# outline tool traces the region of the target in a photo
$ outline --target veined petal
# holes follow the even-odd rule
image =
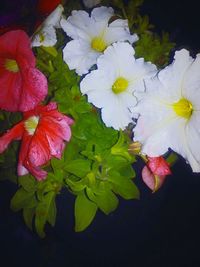
[[[18,140],[21,139],[23,134],[24,130],[23,122],[20,122],[11,129],[7,131],[4,135],[0,136],[0,153],[4,152],[7,148],[10,143],[14,140]]]
[[[77,74],[81,75],[87,73],[91,66],[94,65],[99,54],[98,52],[92,51],[88,43],[82,40],[73,40],[66,44],[66,45],[64,49],[63,50],[63,56],[64,60],[68,65],[70,69],[76,69]]]
[[[23,71],[23,78],[24,82],[21,91],[20,101],[18,110],[22,111],[26,111],[32,109],[42,100],[46,97],[48,89],[47,84],[47,80],[45,76],[38,70],[34,68],[30,68]]]
[[[200,137],[200,127],[197,125],[193,125],[192,121],[189,121],[185,128],[185,139],[187,143],[186,144],[188,147],[187,155],[186,159],[189,163],[194,173],[195,172],[200,172],[200,152],[199,154],[200,148],[200,141],[199,143]]]
[[[69,36],[74,39],[79,39],[80,37],[83,39],[90,40],[89,36],[88,31],[87,29],[91,27],[91,18],[90,18],[88,13],[84,11],[80,10],[80,11],[73,10],[75,11],[72,11],[72,15],[68,17],[68,19],[67,20],[63,18],[62,18],[60,23],[61,25],[61,26],[68,36]]]
[[[114,11],[113,8],[109,7],[102,6],[100,7],[94,8],[91,13],[91,18],[93,18],[96,22],[100,21],[104,21],[108,23],[109,19],[114,15]]]
[[[120,105],[119,100],[118,102],[116,98],[115,104],[110,107],[108,106],[104,107],[101,112],[102,114],[102,119],[106,126],[108,127],[112,127],[117,130],[121,130],[120,129],[124,130],[128,125],[128,124],[132,122],[132,119],[131,114],[128,109]]]
[[[132,44],[138,40],[138,38],[137,34],[135,34],[131,35],[128,26],[128,22],[127,20],[117,19],[116,20],[112,22],[106,30],[105,35],[104,33],[104,38],[107,44],[109,44],[109,45],[117,41],[128,41]]]
[[[176,52],[174,57],[174,61],[170,65],[166,67],[158,73],[158,77],[159,79],[163,84],[166,89],[176,100],[181,98],[181,90],[184,77],[185,74],[188,69],[193,61],[193,58],[189,56],[189,51],[183,49],[181,50]]]

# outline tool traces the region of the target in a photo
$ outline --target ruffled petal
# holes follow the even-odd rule
[[[138,40],[139,39],[137,35],[138,34],[135,34],[131,35],[129,29],[127,20],[118,19],[114,21],[113,21],[106,30],[105,35],[104,33],[104,38],[107,44],[109,45],[117,41],[128,41],[132,44]]]
[[[20,67],[22,66],[26,66],[35,67],[35,58],[32,51],[30,47],[30,40],[28,36],[24,31],[20,30],[15,30],[17,31],[10,31],[0,36],[0,59],[1,57],[5,58],[5,56],[10,59],[15,59]]]
[[[96,62],[96,60],[100,53],[93,51],[88,43],[84,41],[80,40],[73,40],[68,43],[67,44],[63,50],[63,56],[64,60],[68,65],[70,69],[75,69],[77,73],[77,74],[81,75],[87,73],[93,64],[94,65]]]
[[[33,109],[38,104],[46,97],[48,91],[47,80],[45,76],[38,70],[34,68],[31,68],[24,70],[22,74],[23,80],[22,88],[21,90],[21,94],[18,110],[21,111],[25,111]]]
[[[10,130],[8,130],[5,134],[0,137],[0,153],[4,152],[7,148],[11,141],[12,142],[13,140],[17,140],[21,139],[23,134],[24,130],[23,122],[21,122],[16,125]]]
[[[102,119],[106,126],[108,127],[112,127],[117,130],[121,130],[120,129],[124,130],[128,125],[128,124],[132,122],[132,118],[131,114],[128,109],[121,106],[119,101],[116,101],[114,105],[112,102],[112,106],[107,106],[103,108],[101,112],[102,114]]]
[[[91,18],[92,18],[97,22],[101,21],[105,21],[107,24],[109,20],[114,14],[114,12],[113,8],[109,7],[101,6],[103,7],[98,7],[93,9],[91,13]]]
[[[61,26],[68,36],[69,36],[74,39],[78,39],[80,38],[86,40],[90,40],[88,29],[90,29],[92,23],[91,22],[91,18],[90,18],[88,13],[84,11],[81,10],[79,11],[74,10],[73,9],[71,17],[70,15],[67,20],[63,18],[62,18],[60,23],[61,25]]]
[[[184,76],[186,72],[192,63],[193,62],[193,58],[189,56],[189,51],[185,50],[187,49],[183,49],[179,51],[176,51],[173,62],[158,73],[158,77],[159,79],[163,84],[165,88],[169,95],[174,98],[174,103],[182,97],[181,93],[182,85],[184,78]]]

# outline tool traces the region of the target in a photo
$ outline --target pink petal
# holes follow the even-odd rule
[[[152,172],[151,172],[147,166],[144,166],[143,170],[142,171],[142,178],[145,184],[154,192],[158,190],[163,184],[165,180],[166,176],[156,176],[156,178]],[[156,180],[157,178],[157,182],[156,184]]]
[[[152,172],[154,174],[160,176],[167,175],[171,174],[170,166],[169,165],[163,157],[148,157],[148,160],[147,165]]]
[[[7,148],[11,141],[16,140],[17,140],[21,139],[23,134],[24,130],[23,122],[21,122],[19,123],[12,128],[12,129],[7,131],[4,135],[0,137],[0,153],[2,153]]]
[[[46,97],[48,90],[47,80],[45,76],[38,70],[34,68],[30,68],[25,70],[22,72],[23,81],[22,85],[20,101],[18,109],[20,111],[27,111],[33,109]]]

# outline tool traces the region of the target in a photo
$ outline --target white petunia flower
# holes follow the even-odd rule
[[[143,99],[137,104],[137,111],[141,114],[134,129],[134,140],[142,143],[142,153],[149,155],[147,156],[157,157],[167,152],[170,147],[173,150],[184,157],[191,166],[194,172],[200,172],[200,70],[200,54],[194,59],[190,56],[188,51],[184,49],[176,52],[173,63],[162,70],[159,73],[156,77],[146,82],[146,93]]]
[[[135,51],[129,43],[123,42],[118,42],[110,46],[105,50],[104,54],[99,57],[97,61],[98,70],[91,71],[81,82],[80,89],[83,94],[87,94],[89,102],[102,109],[102,119],[107,126],[118,130],[123,129],[132,121],[133,113],[132,115],[131,109],[136,105],[137,101],[135,96],[137,92],[144,91],[144,85],[143,78],[154,75],[157,70],[155,65],[144,62],[143,58],[135,59],[134,56]]]
[[[50,46],[54,46],[56,44],[57,40],[56,32],[56,28],[60,28],[60,22],[62,15],[62,11],[63,13],[64,9],[62,5],[58,5],[56,9],[50,14],[39,28],[32,38],[32,44],[31,42],[32,47],[46,46],[46,47]]]
[[[75,69],[78,74],[81,75],[87,73],[91,67],[95,64],[97,59],[103,52],[108,46],[117,41],[129,41],[131,44],[139,39],[136,34],[132,35],[130,34],[127,20],[117,19],[110,23],[108,22],[114,14],[114,10],[110,7],[100,7],[98,8],[94,8],[91,13],[91,17],[86,11],[72,11],[72,14],[67,20],[63,19],[61,21],[61,26],[66,33],[74,40],[68,42],[63,51],[64,60],[68,65],[70,69]]]
[[[84,5],[88,8],[91,8],[97,5],[102,1],[100,0],[83,0]]]

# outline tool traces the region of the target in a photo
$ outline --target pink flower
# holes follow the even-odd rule
[[[145,184],[154,192],[158,190],[161,187],[165,180],[166,176],[171,174],[170,166],[169,165],[165,160],[163,157],[148,157],[147,165],[143,168],[142,173],[142,178]]]
[[[47,172],[41,169],[40,167],[45,164],[53,157],[60,159],[63,150],[65,146],[64,141],[69,141],[71,137],[71,131],[70,126],[73,122],[73,120],[66,116],[58,112],[56,103],[52,102],[45,106],[37,106],[34,110],[28,111],[24,113],[24,119],[16,125],[10,130],[2,136],[0,138],[0,154],[4,151],[12,140],[17,140],[22,139],[19,155],[18,168],[18,175],[24,175],[30,172],[37,180],[41,180],[46,178]]]
[[[0,109],[4,109],[8,111],[22,111],[22,112],[33,109],[44,99],[47,94],[48,89],[46,77],[37,69],[35,67],[36,63],[35,58],[31,49],[28,35],[24,31],[20,30],[7,32],[0,37],[0,82],[1,86],[0,95]]]

